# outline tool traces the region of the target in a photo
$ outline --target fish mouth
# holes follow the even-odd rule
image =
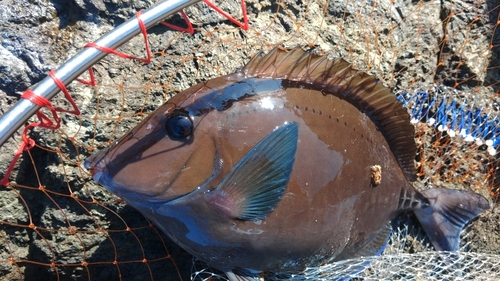
[[[104,171],[108,172],[106,166],[107,162],[105,159],[108,153],[109,148],[106,148],[92,155],[85,159],[84,164],[84,168],[90,171],[91,175],[94,180],[94,181],[99,182],[98,180],[100,176],[99,174],[97,178],[96,179],[96,175],[101,173]]]
[[[106,166],[107,164],[104,156],[106,155],[105,151],[101,151],[87,158],[84,162],[84,167],[91,172],[92,179],[97,183],[104,187],[107,190],[117,195],[117,191],[122,189],[125,187],[121,186],[118,188],[116,187],[118,184],[111,180],[109,176],[109,172]]]

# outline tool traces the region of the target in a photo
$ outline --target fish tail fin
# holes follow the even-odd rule
[[[428,201],[428,203],[421,204],[421,206],[413,210],[423,228],[436,250],[445,251],[455,251],[459,250],[459,235],[465,225],[484,211],[490,208],[488,200],[479,194],[469,191],[454,190],[442,188],[424,190],[422,194]]]

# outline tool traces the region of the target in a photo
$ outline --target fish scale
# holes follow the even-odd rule
[[[375,78],[355,69],[343,59],[332,60],[301,49],[287,50],[276,48],[267,54],[258,54],[238,72],[201,83],[175,96],[150,115],[115,144],[87,159],[85,166],[92,169],[94,180],[122,198],[152,221],[174,241],[196,257],[225,272],[230,280],[257,280],[261,274],[295,272],[327,262],[380,254],[387,243],[387,223],[403,212],[413,210],[437,250],[457,250],[460,230],[468,222],[490,206],[485,198],[472,192],[441,189],[432,189],[419,193],[409,183],[416,178],[414,164],[415,152],[414,129],[409,115],[395,96]]]

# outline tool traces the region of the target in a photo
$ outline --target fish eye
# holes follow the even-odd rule
[[[193,129],[193,124],[191,119],[187,113],[183,111],[175,111],[169,116],[166,122],[166,129],[170,136],[177,138],[185,138],[189,137],[192,133]]]

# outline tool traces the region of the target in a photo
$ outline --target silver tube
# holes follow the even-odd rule
[[[55,71],[55,76],[61,80],[64,85],[67,85],[108,54],[95,48],[85,48],[70,59]],[[21,99],[7,112],[0,119],[0,146],[2,146],[12,134],[18,130],[28,119],[41,108],[30,101],[25,99]],[[146,28],[150,28],[171,15],[201,0],[165,0],[142,12],[141,18]],[[129,41],[133,37],[141,33],[137,18],[133,17],[94,42],[98,45],[114,49]],[[60,90],[53,80],[48,75],[44,80],[40,81],[33,90],[34,93],[50,100],[57,94]]]

